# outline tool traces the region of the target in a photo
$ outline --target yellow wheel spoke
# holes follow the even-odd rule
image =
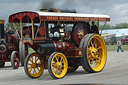
[[[59,70],[61,74],[63,70],[60,68]]]
[[[102,48],[102,47],[101,46],[96,49],[98,50]]]
[[[29,61],[33,62],[30,58]]]
[[[31,73],[32,69],[31,67],[29,71],[30,71]]]
[[[37,56],[36,62],[37,61],[39,60]]]
[[[92,48],[93,46],[93,45],[92,41],[90,41],[91,43]]]
[[[56,56],[55,58],[57,61],[58,63],[58,58]]]
[[[91,55],[88,55],[88,58],[91,58]]]
[[[58,74],[58,69],[56,69],[55,72],[55,74]]]
[[[37,70],[40,71],[40,70],[37,66]]]
[[[33,64],[27,63],[27,65],[31,65]]]
[[[95,42],[95,48],[99,47],[98,46]]]
[[[36,73],[36,72],[35,67],[33,73],[37,74]]]
[[[96,40],[97,39],[94,39],[93,48],[94,46],[96,43],[95,44]]]
[[[63,60],[63,58],[61,58],[60,61],[61,63]]]

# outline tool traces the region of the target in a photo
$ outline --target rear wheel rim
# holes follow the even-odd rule
[[[41,76],[44,70],[44,67],[41,65],[43,62],[40,58],[38,54],[33,54],[31,55],[30,55],[27,61],[27,70],[30,76],[35,78]],[[37,66],[38,63],[39,66]]]
[[[87,48],[87,59],[90,66],[93,70],[99,72],[97,71],[101,71],[104,67],[106,62],[107,55],[106,50],[106,46],[104,42],[104,41],[101,36],[97,35],[95,35],[91,37],[88,43]]]

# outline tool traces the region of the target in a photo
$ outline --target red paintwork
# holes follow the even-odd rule
[[[46,33],[46,31],[44,27],[42,26],[41,26],[39,31],[42,36],[44,36]]]
[[[0,45],[0,47],[4,47],[4,50],[2,51],[0,49],[0,52],[4,52],[6,51],[6,46],[4,45]]]
[[[23,19],[25,20],[22,19],[27,16],[28,16],[28,19],[33,20],[35,20],[33,19],[40,16],[36,13],[34,12],[24,11],[26,12],[22,12],[16,13],[12,15],[10,15],[9,20],[10,24],[12,22],[18,22],[22,21],[24,23],[28,23],[28,20]],[[35,21],[33,22],[39,22],[37,21],[39,20]],[[29,22],[30,22],[30,21],[29,20]]]
[[[18,51],[18,49],[16,48],[19,48],[14,45],[17,44],[13,41],[15,41],[15,35],[11,35],[13,36],[8,37],[9,41],[9,49],[8,53],[2,55],[1,53],[0,57],[0,61],[5,62],[10,62],[10,59],[7,59],[7,55],[11,55],[12,51],[15,51],[13,50]]]
[[[82,38],[79,38],[79,34],[78,36],[79,31],[82,31],[84,35],[83,36],[86,34],[87,34],[86,28],[85,28],[83,24],[79,23],[75,25],[73,32],[74,33],[73,36],[75,40],[74,43],[75,41],[78,46],[79,46],[80,42]]]
[[[83,49],[77,48],[72,48],[67,50],[66,50],[65,54],[67,58],[78,57],[82,57],[83,55]]]

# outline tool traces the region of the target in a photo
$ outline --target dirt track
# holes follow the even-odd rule
[[[78,69],[75,73],[68,74],[62,79],[52,79],[47,70],[45,71],[44,71],[43,75],[39,78],[35,79],[31,79],[27,77],[24,71],[24,69],[25,68],[21,67],[17,70],[12,69],[11,64],[12,63],[6,63],[6,66],[4,68],[0,68],[0,85],[49,85],[72,84],[104,84],[128,84],[128,51],[118,53],[114,51],[109,51],[108,53],[108,57],[106,66],[102,72],[98,73],[88,74],[80,67]]]

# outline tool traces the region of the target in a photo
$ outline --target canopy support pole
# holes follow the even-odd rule
[[[101,28],[101,33],[99,34],[102,34],[102,32],[107,22],[105,22],[105,23],[102,29]]]
[[[31,23],[32,21],[32,40],[34,40],[34,23],[32,19]]]
[[[20,21],[20,25],[21,35],[21,41],[23,38],[23,34],[22,25],[22,21]]]
[[[46,22],[44,20],[44,27],[46,31]],[[46,37],[46,32],[45,34],[45,39]]]
[[[41,23],[41,20],[38,27],[38,28],[35,35],[35,40],[37,36],[37,34],[38,34]]]
[[[98,32],[99,30],[99,26],[100,28],[99,22],[98,20],[97,24],[98,22]]]
[[[18,35],[19,39],[21,39],[17,29],[16,28],[15,24],[13,23],[15,22],[12,22],[15,29]]]

